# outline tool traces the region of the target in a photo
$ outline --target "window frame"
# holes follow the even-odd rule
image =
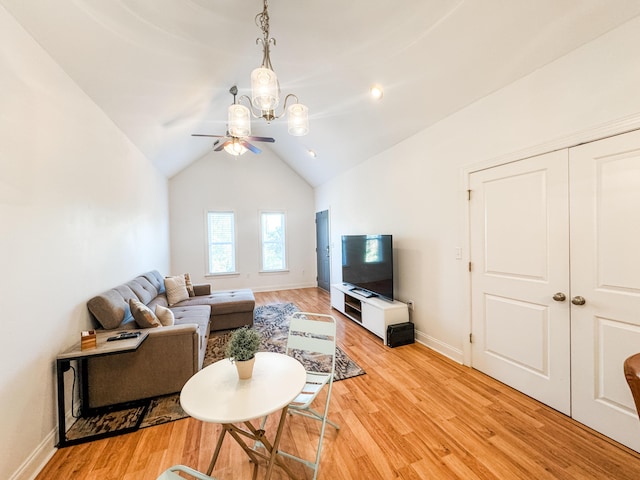
[[[259,259],[260,263],[259,268],[259,273],[274,273],[289,272],[288,251],[287,224],[287,212],[284,210],[260,210],[258,222],[259,226]],[[274,269],[266,269],[265,266],[264,245],[263,230],[265,215],[272,215],[277,214],[282,217],[283,227],[284,232],[283,232],[281,244],[284,252],[282,256],[283,266],[282,268]],[[268,242],[272,244],[276,242]]]
[[[216,276],[237,275],[238,273],[237,267],[238,249],[237,218],[235,210],[225,209],[210,209],[205,212],[205,248],[206,252],[205,259],[206,259],[205,272],[206,277]],[[211,215],[215,215],[218,214],[224,214],[231,215],[232,221],[232,240],[231,244],[232,250],[233,271],[217,272],[211,272],[212,262],[211,251],[212,243],[210,235],[212,230],[211,231],[210,221]]]

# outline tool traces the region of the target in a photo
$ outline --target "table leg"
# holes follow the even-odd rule
[[[240,433],[249,437],[250,438],[255,439],[255,437],[251,437],[248,432],[246,432],[232,424],[226,424],[225,427],[229,432],[229,433],[241,447],[249,457],[254,465],[252,480],[256,480],[259,463],[259,461],[256,455],[261,455],[257,452],[256,452],[247,445],[239,434]],[[250,422],[245,422],[245,425],[250,425]],[[249,429],[253,431],[253,428]]]
[[[58,359],[56,364],[57,378],[58,421],[58,438],[59,442],[57,446],[62,447],[66,446],[66,435],[65,402],[64,379],[64,372],[69,370],[70,362],[67,360],[62,360]]]
[[[274,464],[276,460],[277,453],[280,440],[284,427],[288,406],[285,406],[282,410],[280,419],[277,431],[273,443],[271,450],[271,454],[269,460],[265,480],[269,480],[270,479]],[[286,472],[290,475],[288,468]]]
[[[223,441],[227,431],[226,425],[223,425],[223,429],[219,436],[214,453],[211,460],[207,473],[210,476],[213,470],[215,464],[218,458]]]
[[[269,480],[274,463],[284,470],[291,479],[295,479],[296,477],[288,466],[278,458],[277,452],[281,436],[283,431],[288,409],[286,405],[282,410],[276,435],[272,444],[266,436],[264,430],[255,428],[250,422],[245,422],[245,424],[253,436],[253,438],[261,443],[269,455],[264,455],[251,448],[251,450],[267,460],[267,467],[268,469],[265,478]]]
[[[271,476],[274,465],[278,465],[287,473],[290,478],[294,479],[295,476],[289,467],[278,458],[278,447],[284,428],[288,406],[285,406],[281,411],[278,427],[273,443],[269,441],[263,429],[256,429],[250,421],[243,422],[247,430],[236,427],[234,424],[222,424],[223,429],[219,436],[213,456],[206,475],[211,475],[218,458],[225,435],[229,433],[236,442],[245,452],[254,464],[253,480],[257,479],[257,473],[259,461],[258,457],[267,460],[267,470],[265,476],[265,480],[269,480]],[[268,454],[266,455],[255,450],[247,445],[241,435],[248,437],[252,440],[261,442]]]

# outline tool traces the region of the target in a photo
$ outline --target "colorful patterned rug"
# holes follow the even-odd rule
[[[152,399],[147,403],[141,406],[120,410],[109,411],[93,417],[79,418],[67,432],[67,439],[72,440],[95,435],[108,436],[115,435],[184,418],[187,416],[180,406],[178,393]],[[254,328],[261,333],[263,338],[259,351],[267,351],[284,353],[288,334],[289,316],[299,310],[293,303],[283,303],[256,307],[254,314]],[[231,331],[224,331],[210,335],[203,365],[207,366],[225,357],[224,353]],[[336,353],[335,381],[342,380],[365,374],[366,373],[337,346]],[[312,358],[307,360],[301,358],[302,363],[318,361]]]

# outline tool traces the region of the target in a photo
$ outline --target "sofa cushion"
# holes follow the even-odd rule
[[[255,306],[255,298],[252,291],[249,289],[242,289],[240,290],[222,291],[211,293],[212,301],[211,307],[213,315],[220,315],[248,311],[253,311]]]
[[[253,292],[249,289],[234,290],[214,292],[208,295],[202,295],[189,298],[170,308],[175,311],[176,307],[186,307],[200,305],[209,305],[211,313],[210,330],[214,331],[238,328],[245,325],[252,325],[255,302]]]
[[[147,278],[143,276],[139,276],[134,279],[126,284],[134,291],[142,303],[147,304],[154,298],[158,295],[158,290]]]
[[[202,369],[209,332],[210,306],[176,306],[171,308],[175,318],[175,325],[196,324],[198,325],[198,333],[200,341],[199,350],[199,365]]]
[[[183,275],[178,275],[180,276],[166,277],[164,281],[169,306],[172,306],[180,302],[189,298],[189,295],[187,290],[186,285],[185,279]]]
[[[166,292],[165,294],[161,294],[159,295],[148,303],[147,306],[153,310],[154,312],[158,305],[159,306],[165,307],[165,308],[169,306],[167,301]]]
[[[212,316],[229,314],[241,312],[253,311],[255,306],[255,298],[251,289],[238,289],[240,290],[217,291],[207,295],[192,297],[183,301],[178,305],[210,305]]]
[[[175,318],[173,312],[168,308],[164,307],[161,305],[156,305],[155,309],[155,313],[157,318],[163,326],[170,326],[175,324]]]
[[[143,303],[138,300],[134,299],[130,299],[129,302],[131,311],[136,323],[137,323],[140,328],[151,328],[160,327],[163,325],[161,323],[154,313]]]
[[[130,310],[129,301],[132,297],[137,300],[137,296],[128,286],[122,285],[90,299],[87,303],[88,309],[104,329],[115,329],[126,323],[133,322],[133,317]]]
[[[158,294],[161,294],[165,293],[164,277],[156,270],[153,270],[142,275],[157,289]]]

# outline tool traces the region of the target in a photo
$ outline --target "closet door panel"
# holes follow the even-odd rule
[[[570,414],[570,362],[569,301],[554,301],[553,296],[559,292],[569,295],[568,236],[568,202],[567,151],[563,150],[474,173],[470,176],[471,198],[470,202],[472,323],[472,366],[509,385],[565,413]]]
[[[575,147],[570,151],[571,296],[584,298],[584,304],[572,304],[571,311],[572,380],[572,415],[575,419],[640,452],[640,422],[623,373],[624,358],[640,351],[640,132],[633,132]]]

